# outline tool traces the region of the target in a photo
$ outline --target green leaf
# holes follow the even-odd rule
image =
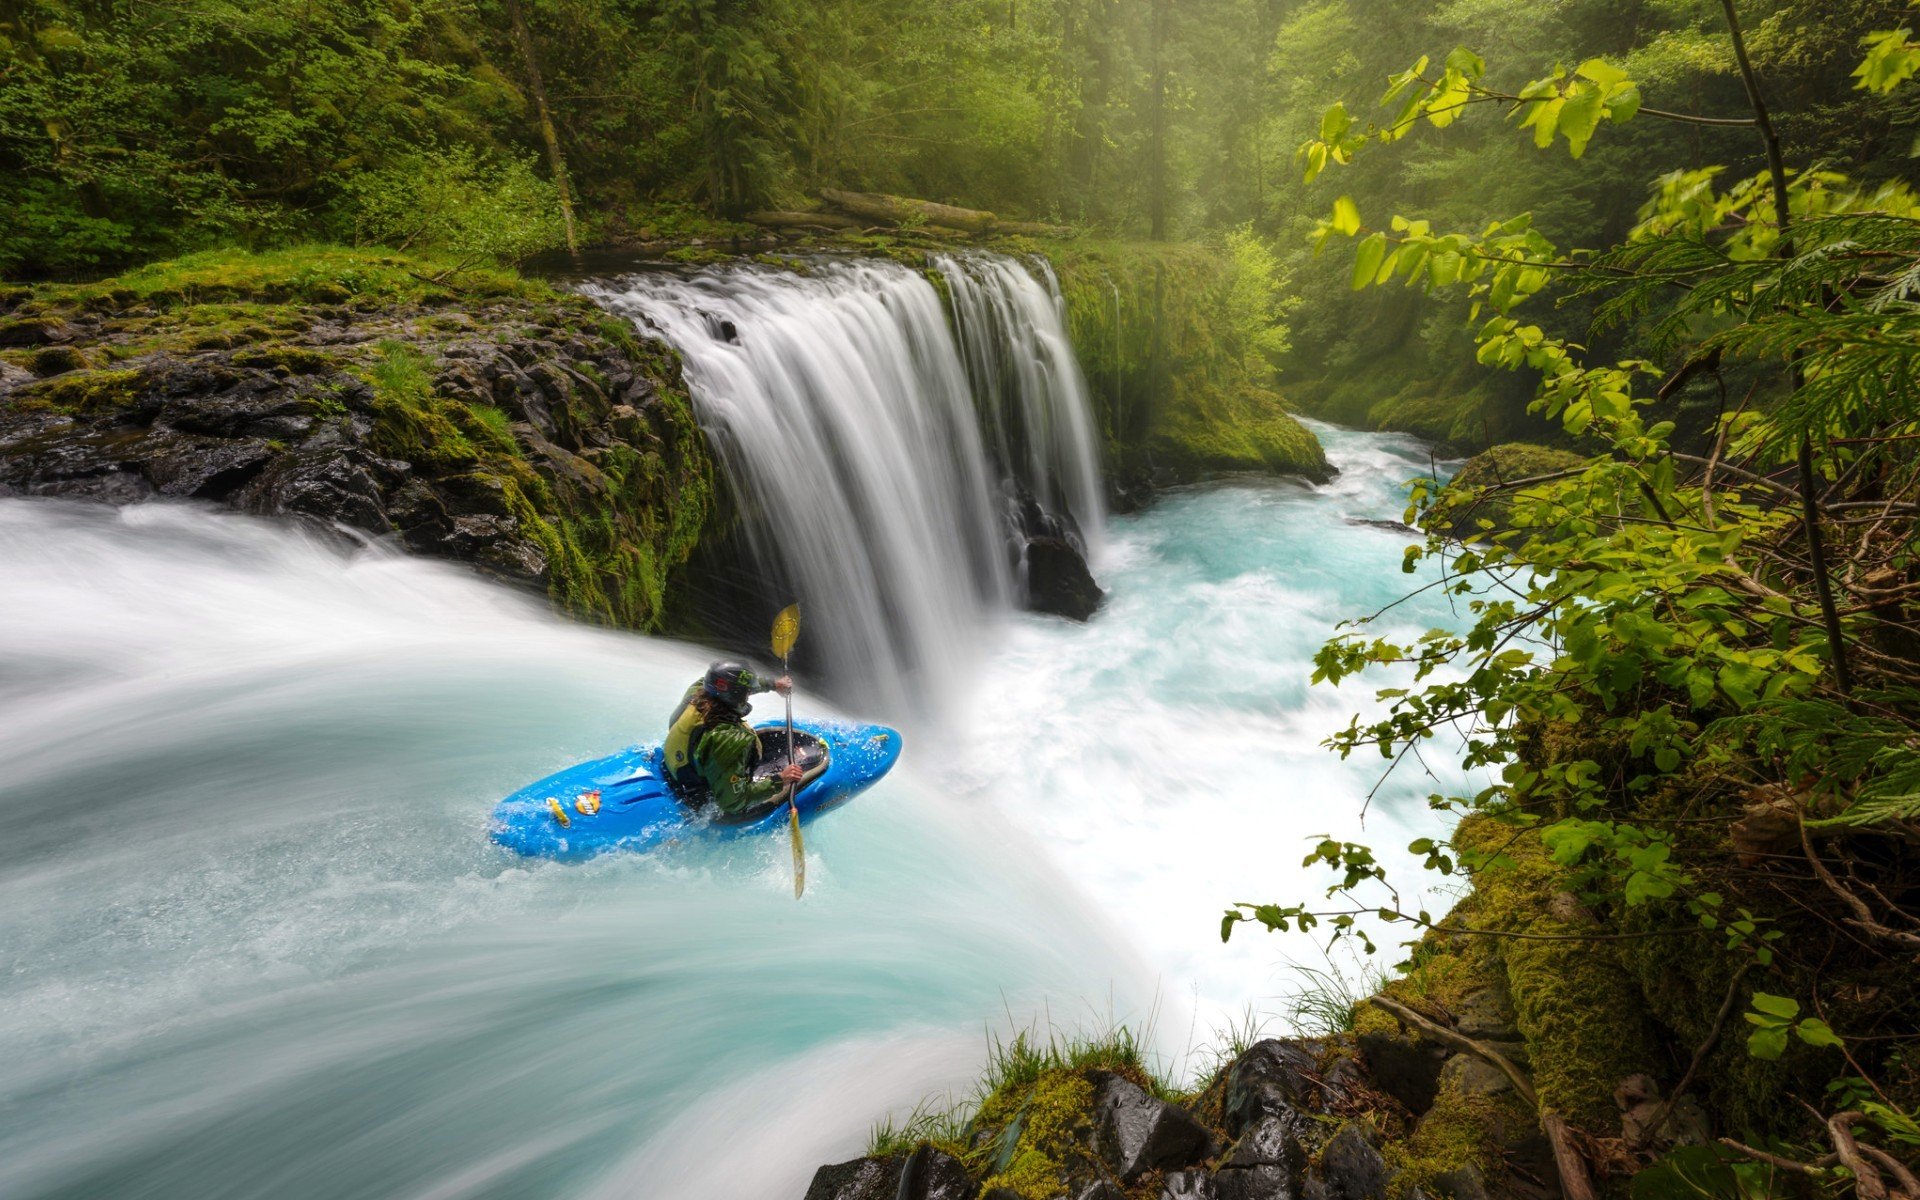
[[[1753,1057],[1769,1061],[1777,1060],[1782,1056],[1788,1043],[1788,1031],[1784,1028],[1764,1028],[1753,1031],[1747,1041],[1749,1054]]]
[[[1446,60],[1446,68],[1470,80],[1477,80],[1485,75],[1486,65],[1482,56],[1465,47],[1458,47],[1450,53]]]
[[[1340,196],[1334,204],[1331,226],[1334,231],[1346,236],[1355,236],[1361,228],[1361,219],[1357,206],[1350,196]]]
[[[1362,241],[1358,249],[1352,280],[1353,290],[1362,290],[1374,283],[1387,254],[1388,242],[1384,233],[1375,233]]]
[[[1799,1014],[1800,1006],[1794,999],[1762,992],[1755,992],[1752,997],[1751,1005],[1756,1012],[1767,1015],[1790,1020]]]
[[[1604,114],[1601,88],[1589,82],[1576,83],[1567,93],[1558,116],[1558,131],[1567,138],[1572,156],[1577,159],[1582,157]]]
[[[1576,69],[1575,74],[1598,84],[1603,90],[1610,91],[1628,81],[1628,73],[1599,59],[1588,59]]]
[[[1323,116],[1320,127],[1320,140],[1326,143],[1337,143],[1352,125],[1352,119],[1346,111],[1343,103],[1335,103]]]
[[[1810,1017],[1800,1022],[1795,1028],[1795,1032],[1803,1042],[1816,1047],[1839,1047],[1843,1045],[1842,1039],[1822,1020]]]

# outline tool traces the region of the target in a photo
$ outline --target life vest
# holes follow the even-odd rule
[[[718,725],[738,722],[721,716],[710,719],[702,714],[693,701],[702,693],[702,685],[696,683],[686,694],[670,720],[669,731],[663,747],[667,779],[684,801],[697,802],[709,799],[711,790],[698,765],[698,754],[700,743],[709,731]]]

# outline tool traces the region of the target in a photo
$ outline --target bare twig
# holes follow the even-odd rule
[[[1852,1110],[1836,1114],[1827,1120],[1827,1128],[1840,1163],[1854,1175],[1856,1191],[1861,1200],[1890,1200],[1887,1187],[1876,1166],[1862,1153],[1862,1149],[1852,1136],[1851,1125],[1864,1118],[1862,1113]]]
[[[1530,1078],[1513,1063],[1488,1045],[1429,1019],[1411,1009],[1383,995],[1369,997],[1370,1003],[1436,1040],[1479,1057],[1502,1071],[1513,1084],[1517,1092],[1533,1107],[1539,1108],[1538,1097]]]

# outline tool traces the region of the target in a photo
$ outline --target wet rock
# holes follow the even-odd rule
[[[1303,1137],[1311,1131],[1312,1120],[1290,1109],[1280,1114],[1263,1116],[1249,1125],[1231,1147],[1215,1173],[1215,1185],[1221,1200],[1292,1200],[1308,1161]]]
[[[1206,1130],[1183,1109],[1152,1097],[1134,1083],[1113,1074],[1093,1073],[1095,1089],[1094,1135],[1096,1150],[1122,1180],[1131,1180],[1150,1169],[1182,1167],[1206,1156],[1212,1141]]]
[[[1282,1167],[1267,1165],[1248,1167],[1222,1167],[1215,1172],[1213,1178],[1215,1190],[1219,1200],[1293,1200],[1297,1194],[1294,1175]]]
[[[805,1194],[805,1200],[973,1200],[977,1186],[957,1159],[924,1144],[910,1155],[864,1158],[819,1168]]]
[[[1479,1168],[1471,1162],[1460,1167],[1437,1174],[1432,1180],[1432,1190],[1440,1200],[1489,1200],[1484,1177]]]
[[[1437,1091],[1441,1070],[1448,1057],[1445,1048],[1401,1032],[1363,1032],[1355,1039],[1366,1060],[1373,1087],[1397,1100],[1413,1113],[1425,1112],[1432,1104]]]
[[[1163,1200],[1220,1200],[1220,1193],[1212,1174],[1205,1171],[1176,1171],[1166,1174],[1160,1195]]]
[[[1303,1192],[1305,1200],[1385,1200],[1389,1171],[1383,1157],[1355,1125],[1347,1125],[1326,1142],[1308,1176]]]
[[[0,346],[12,347],[42,345],[66,340],[70,335],[66,325],[53,319],[19,318],[0,321]]]
[[[1063,616],[1084,622],[1097,611],[1104,599],[1104,592],[1096,583],[1081,552],[1063,537],[1042,536],[1030,539],[1025,546],[1025,578],[1027,607],[1033,611]]]
[[[247,482],[275,455],[265,440],[200,439],[176,436],[160,440],[163,446],[144,463],[147,478],[159,493],[166,496],[220,499]]]
[[[8,362],[0,361],[0,395],[23,384],[30,383],[36,378],[32,372]]]
[[[1107,1180],[1097,1180],[1085,1185],[1073,1195],[1073,1200],[1126,1200],[1125,1192],[1117,1185]],[[1006,1189],[995,1188],[996,1192],[1006,1191]]]
[[[1318,1056],[1301,1042],[1266,1039],[1247,1049],[1229,1069],[1225,1100],[1225,1119],[1227,1134],[1239,1138],[1251,1126],[1267,1118],[1296,1119],[1300,1111],[1311,1111],[1318,1107],[1319,1091],[1313,1080],[1318,1067]]]

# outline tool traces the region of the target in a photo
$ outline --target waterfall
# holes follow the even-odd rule
[[[1085,385],[1067,335],[1057,281],[1005,256],[941,255],[932,263],[951,301],[921,272],[891,261],[818,261],[790,269],[734,265],[684,273],[645,273],[583,287],[599,303],[657,332],[681,352],[695,410],[743,513],[743,534],[756,570],[769,585],[789,588],[807,612],[808,641],[845,686],[909,707],[935,681],[962,676],[980,648],[982,629],[1019,599],[1018,532],[1058,531],[1088,550],[1098,545],[1103,516],[1098,450]]]

